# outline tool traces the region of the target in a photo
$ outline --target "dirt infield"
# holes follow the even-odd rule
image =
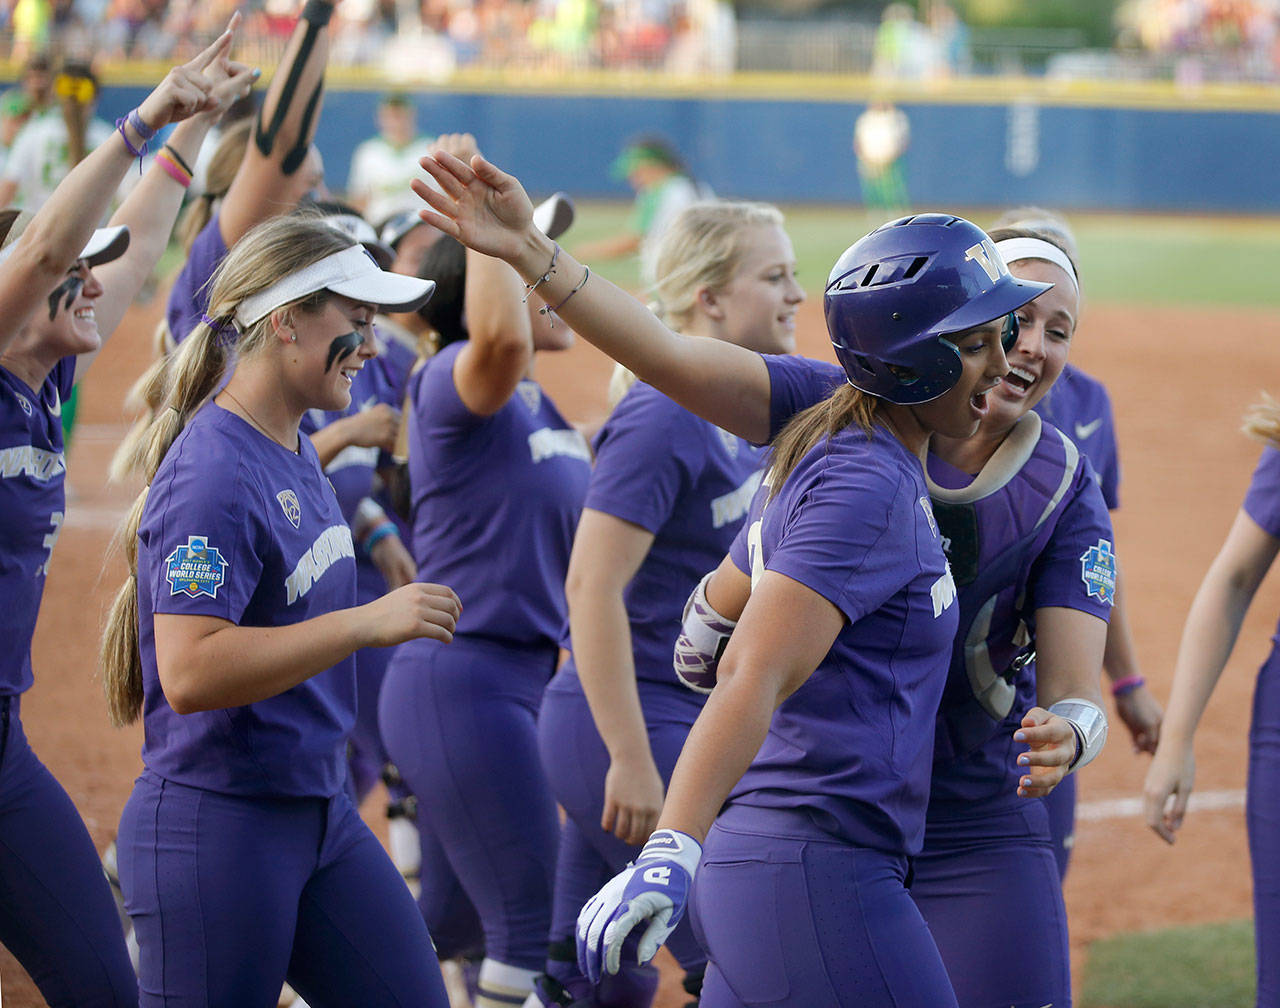
[[[1162,701],[1167,695],[1180,629],[1191,597],[1242,499],[1258,449],[1237,432],[1241,411],[1265,386],[1280,392],[1280,341],[1260,337],[1280,330],[1280,312],[1090,307],[1074,353],[1075,362],[1107,381],[1115,402],[1124,468],[1116,537],[1130,592],[1131,616],[1143,669]],[[1250,889],[1242,807],[1249,707],[1255,670],[1266,653],[1280,603],[1280,578],[1264,584],[1200,732],[1198,789],[1219,807],[1193,811],[1177,845],[1169,849],[1144,827],[1124,799],[1136,798],[1147,760],[1133,757],[1123,728],[1114,726],[1106,752],[1081,776],[1082,820],[1066,892],[1077,978],[1090,941],[1115,933],[1250,916]],[[140,729],[110,729],[95,672],[100,621],[122,575],[121,558],[107,553],[107,541],[132,497],[131,489],[105,486],[106,461],[126,426],[120,407],[123,390],[145,364],[157,303],[135,311],[83,384],[78,431],[70,452],[68,514],[53,560],[35,642],[36,687],[23,699],[23,719],[32,744],[75,801],[101,850],[110,840],[139,764]],[[572,420],[600,419],[610,363],[581,343],[569,353],[540,361],[538,377]],[[4,1008],[27,1008],[45,1004],[13,959],[0,950]],[[828,358],[819,304],[810,300],[803,311],[801,351]],[[658,1008],[684,1004],[671,971],[666,971]],[[1037,907],[1026,907],[1028,926],[1035,926]]]

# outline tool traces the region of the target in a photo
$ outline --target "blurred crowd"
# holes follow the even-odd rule
[[[1127,0],[1117,12],[1118,43],[1121,48],[1180,58],[1179,75],[1208,72],[1220,77],[1225,74],[1252,79],[1274,79],[1280,75],[1280,0]]]
[[[734,12],[729,0],[342,0],[336,9],[332,62],[349,65],[401,63],[441,75],[461,66],[535,66],[555,71],[595,67],[660,69],[676,72],[726,72],[734,68]],[[297,15],[292,0],[201,0],[3,0],[0,4],[0,29],[12,38],[11,58],[20,60],[51,45],[104,60],[170,60],[196,50],[219,33],[234,9],[240,7],[246,18],[241,37],[265,58],[282,50]]]

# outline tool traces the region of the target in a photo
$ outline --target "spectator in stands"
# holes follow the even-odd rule
[[[0,171],[18,133],[29,121],[40,116],[48,107],[52,98],[52,85],[53,79],[49,56],[44,53],[35,53],[26,61],[20,81],[0,95]]]

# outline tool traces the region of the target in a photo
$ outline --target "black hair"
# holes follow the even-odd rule
[[[419,277],[434,280],[437,286],[435,292],[427,303],[418,309],[418,314],[437,334],[437,351],[452,343],[470,338],[463,317],[464,312],[466,269],[466,249],[458,240],[448,235],[442,235],[425,252],[418,273]]]

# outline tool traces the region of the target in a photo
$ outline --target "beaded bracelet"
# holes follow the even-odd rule
[[[398,528],[394,523],[389,520],[377,527],[365,537],[362,544],[362,548],[367,555],[371,554],[374,546],[383,539],[391,535],[398,534]]]
[[[154,162],[158,166],[175,181],[185,189],[190,187],[192,180],[189,174],[185,172],[183,168],[178,165],[166,154],[167,148],[164,148],[155,155]]]
[[[555,313],[559,311],[576,293],[584,287],[590,275],[589,267],[584,266],[584,275],[582,279],[558,304],[553,307],[545,305],[539,309],[539,313],[545,315],[549,315],[549,328],[554,328]]]
[[[1122,697],[1145,685],[1145,678],[1139,674],[1134,674],[1114,681],[1111,685],[1111,690],[1113,697]]]
[[[547,269],[534,283],[525,285],[525,292],[521,302],[526,304],[530,295],[542,284],[550,281],[551,277],[556,271],[556,264],[561,250],[558,243],[553,242],[553,252],[551,260]]]

